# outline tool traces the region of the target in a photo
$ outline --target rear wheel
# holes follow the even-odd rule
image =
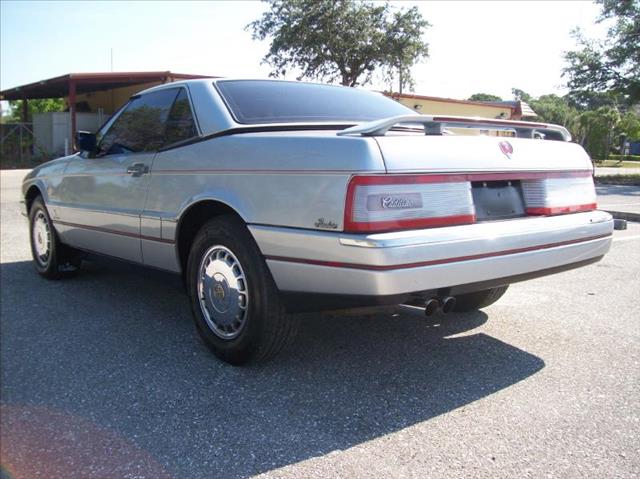
[[[454,311],[459,312],[468,312],[486,307],[494,303],[500,299],[508,289],[509,285],[499,287],[456,296],[456,301]]]
[[[41,197],[37,197],[33,202],[29,211],[30,239],[31,250],[35,269],[42,276],[48,279],[58,279],[74,274],[80,266],[81,258],[80,253],[61,243],[56,233],[45,205]]]
[[[224,361],[236,365],[266,360],[277,354],[294,336],[296,323],[284,309],[277,289],[266,264],[255,242],[243,222],[235,216],[225,215],[210,220],[201,228],[191,247],[187,267],[187,278],[193,316],[200,335],[215,355]]]

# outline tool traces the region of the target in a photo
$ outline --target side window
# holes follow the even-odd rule
[[[168,89],[146,94],[132,99],[122,112],[110,126],[104,135],[99,139],[98,150],[98,156],[117,154],[125,154],[156,151],[162,146],[167,118],[172,105],[177,94],[177,89]]]
[[[169,145],[197,136],[197,130],[186,90],[180,87],[180,91],[169,114],[166,127],[164,144]]]

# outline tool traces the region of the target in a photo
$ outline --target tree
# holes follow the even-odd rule
[[[640,140],[640,116],[635,113],[629,111],[622,115],[621,116],[620,121],[617,126],[617,130],[618,134],[623,135],[627,140],[634,141]]]
[[[61,98],[55,98],[53,99],[36,99],[27,101],[27,117],[26,121],[28,122],[32,121],[33,114],[36,113],[63,111],[65,107],[65,101]],[[22,106],[23,100],[9,101],[11,111],[9,115],[8,121],[13,122],[20,122],[24,121],[22,118]]]
[[[607,159],[609,155],[612,144],[614,133],[614,129],[620,121],[620,114],[616,109],[609,107],[601,107],[596,110],[589,110],[582,113],[576,118],[576,128],[578,131],[578,139],[580,143],[594,159]]]
[[[351,0],[266,0],[270,5],[269,10],[245,28],[252,30],[252,38],[259,40],[271,39],[270,49],[263,61],[272,67],[271,76],[278,77],[285,75],[288,69],[300,69],[299,78],[318,79],[330,82],[339,81],[344,86],[354,86],[368,83],[374,71],[379,68],[388,79],[398,74],[400,87],[412,84],[410,68],[417,62],[428,57],[428,45],[422,41],[422,35],[429,25],[415,6],[407,10],[392,11],[388,3],[381,4]]]
[[[498,96],[492,94],[484,93],[475,93],[468,98],[469,101],[502,101],[502,98]]]
[[[392,20],[387,23],[386,37],[380,45],[382,56],[383,68],[388,79],[393,82],[397,71],[398,77],[399,92],[402,93],[404,87],[413,88],[414,84],[411,72],[411,67],[420,60],[428,58],[428,45],[422,41],[423,32],[429,25],[415,6],[405,11],[397,11],[393,13]]]
[[[549,94],[534,98],[530,98],[528,103],[538,116],[538,120],[544,122],[562,125],[572,131],[576,118],[578,114],[578,110],[569,104],[569,102],[564,98],[554,94]]]
[[[514,97],[514,100],[518,101],[522,101],[527,103],[531,101],[533,97],[526,92],[520,89],[514,88],[512,88],[512,93]]]
[[[567,85],[576,100],[587,106],[589,98],[593,96],[593,92],[613,95],[618,103],[627,106],[640,102],[640,0],[595,0],[603,7],[598,22],[610,20],[614,23],[608,30],[606,41],[599,41],[586,38],[578,28],[573,32],[578,44],[578,50],[566,52],[564,56],[567,63],[562,75],[568,78]]]
[[[575,90],[569,92],[566,96],[568,103],[574,107],[581,110],[595,110],[601,107],[606,107],[617,108],[624,105],[619,100],[619,95],[611,91],[605,92],[598,92],[591,90]]]
[[[616,126],[614,134],[614,137],[617,141],[617,145],[619,149],[619,153],[621,154],[620,161],[624,158],[624,146],[625,142],[632,142],[640,140],[640,116],[633,112],[629,111],[620,116],[620,120]]]

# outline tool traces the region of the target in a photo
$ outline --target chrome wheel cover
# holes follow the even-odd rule
[[[249,307],[249,293],[245,274],[239,261],[229,249],[220,245],[214,245],[207,250],[203,256],[198,269],[197,285],[200,308],[209,327],[218,337],[228,340],[237,337],[245,326]]]
[[[51,243],[51,232],[48,220],[44,212],[40,210],[36,214],[32,226],[32,238],[35,256],[36,261],[42,266],[46,267],[50,259]]]

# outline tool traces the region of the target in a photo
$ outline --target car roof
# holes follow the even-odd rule
[[[182,80],[163,84],[154,86],[140,91],[133,95],[132,97],[166,89],[193,84],[209,83],[215,80],[208,78],[201,78],[203,79],[198,79]]]
[[[258,81],[267,82],[290,83],[298,84],[302,83],[312,85],[339,88],[352,88],[343,86],[318,82],[305,82],[293,80],[285,80],[269,78],[222,78],[206,78],[182,80],[150,87],[135,94],[134,96],[146,94],[155,91],[182,86],[197,84],[213,84],[226,81]],[[357,87],[355,88],[374,93],[379,93],[366,89]]]

